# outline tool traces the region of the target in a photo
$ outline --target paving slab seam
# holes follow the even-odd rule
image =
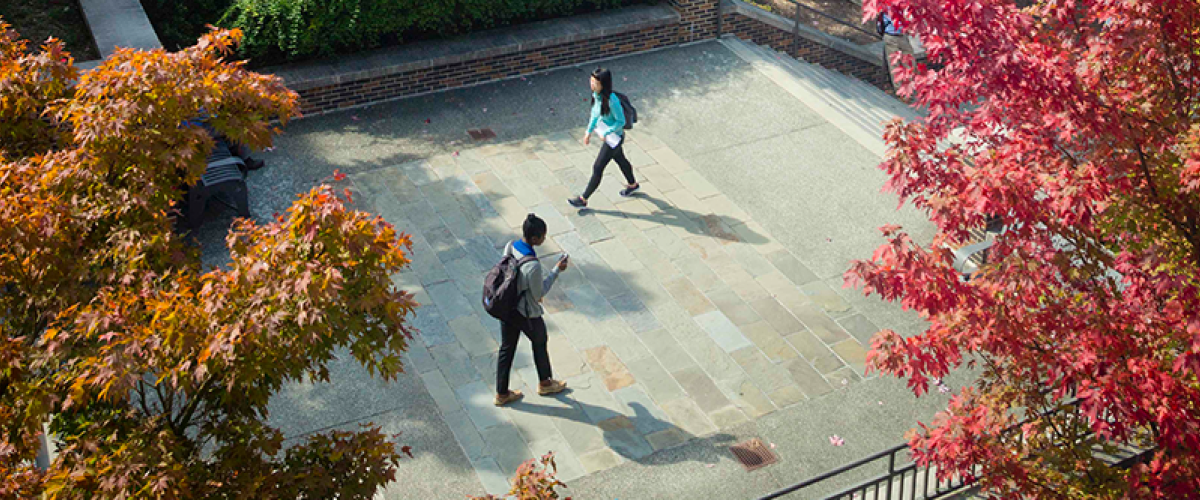
[[[443,175],[426,160],[410,161],[396,168],[418,173],[418,205],[432,208],[414,228],[414,238],[430,255],[413,264],[417,267],[436,263],[447,275],[434,274],[415,285],[428,302],[418,314],[438,336],[419,338],[435,359],[433,371],[421,374],[425,385],[481,480],[491,490],[500,486],[497,470],[508,476],[537,443],[569,443],[559,451],[570,476],[589,474],[738,425],[789,406],[818,398],[840,388],[837,381],[860,380],[854,373],[838,375],[853,363],[823,339],[814,339],[826,347],[823,356],[835,364],[815,366],[812,359],[795,358],[787,370],[744,333],[750,322],[768,319],[786,329],[806,323],[792,308],[806,304],[830,329],[842,327],[807,295],[833,293],[815,285],[795,283],[812,275],[789,248],[779,247],[769,261],[745,236],[751,234],[767,243],[776,241],[747,215],[725,241],[717,234],[678,232],[667,223],[658,205],[641,220],[623,212],[609,222],[583,212],[558,212],[555,199],[540,208],[527,206],[521,196],[534,186],[512,169],[525,160],[549,168],[541,159],[529,160],[529,140],[484,145],[484,172],[506,171],[491,177],[466,175],[461,189],[488,195],[476,202],[483,215],[491,209],[511,231],[520,231],[514,219],[539,210],[571,228],[556,233],[552,255],[572,249],[580,268],[567,270],[578,283],[562,291],[565,310],[581,312],[592,329],[605,323],[599,345],[585,348],[568,345],[588,370],[570,378],[576,386],[563,410],[599,430],[604,446],[578,440],[587,427],[557,425],[548,430],[531,423],[539,419],[523,413],[524,402],[503,410],[490,406],[494,357],[476,339],[481,316],[491,327],[483,335],[495,341],[495,324],[470,305],[445,259],[462,260],[471,225],[451,231],[448,216],[458,210],[444,199],[424,200],[429,194],[445,192]],[[621,260],[643,256],[651,249],[686,266],[698,265],[690,275],[676,275],[692,288],[663,290],[664,298],[642,298],[620,273]],[[715,186],[685,164],[669,177],[683,180],[670,191],[703,200],[723,196]],[[619,225],[619,221],[632,221],[634,234],[641,234],[650,247],[632,250],[605,225]],[[777,295],[756,282],[756,276],[780,275],[785,290],[799,302],[788,308],[776,301]],[[696,295],[695,314],[682,310],[686,318],[671,319],[654,301],[665,299],[676,308],[687,293]],[[535,381],[525,356],[519,353],[514,369],[513,387],[529,389]],[[720,286],[705,293],[691,281],[699,269],[711,272]],[[681,236],[711,239],[715,244],[703,259]],[[649,359],[661,370],[664,355],[678,371],[647,372],[640,360]],[[667,352],[648,344],[645,334],[671,337]],[[375,180],[377,195],[399,196],[385,183]],[[830,338],[845,349],[855,338],[844,333]],[[357,174],[359,180],[386,174],[379,169]],[[684,215],[701,224],[715,213]],[[660,195],[653,180],[645,180],[646,192]],[[570,329],[554,333],[570,340],[578,334]],[[549,311],[546,318],[554,323],[562,311]],[[560,186],[562,179],[555,177],[544,186]],[[656,160],[643,161],[643,169],[658,165]],[[698,344],[688,331],[703,332]],[[724,201],[734,211],[745,213],[728,199]],[[842,317],[858,314],[847,306]],[[790,262],[793,269],[780,269],[776,265]],[[649,413],[632,412],[635,404]],[[498,185],[480,186],[482,179]]]

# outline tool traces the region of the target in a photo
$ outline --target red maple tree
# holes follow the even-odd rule
[[[912,435],[910,444],[919,462],[936,465],[942,475],[979,473],[978,483],[990,493],[1048,498],[1117,497],[1188,498],[1200,491],[1200,225],[1200,4],[1194,0],[868,0],[863,8],[868,19],[885,9],[925,43],[930,68],[897,55],[899,92],[929,112],[923,121],[890,124],[885,135],[890,148],[881,167],[891,179],[885,188],[927,213],[939,231],[931,242],[916,242],[895,226],[882,228],[887,240],[868,261],[857,261],[846,275],[847,283],[919,312],[930,323],[925,333],[908,339],[886,329],[875,337],[868,361],[875,369],[905,378],[919,396],[931,382],[964,363],[981,368],[977,384],[954,395],[949,408]],[[981,269],[967,280],[951,267],[951,248],[963,246],[992,216],[999,216],[1004,226]],[[1117,443],[1150,450],[1145,461],[1130,467],[1112,467],[1097,450],[1112,452]]]

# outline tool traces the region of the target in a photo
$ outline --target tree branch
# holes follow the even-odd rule
[[[1141,169],[1145,181],[1151,192],[1152,197],[1156,200],[1159,198],[1159,195],[1155,181],[1149,168],[1148,161],[1140,143],[1134,142],[1134,148],[1138,155],[1139,159],[1138,163]]]
[[[169,393],[165,396],[159,383],[153,385],[157,397],[159,398],[159,403],[163,411],[163,413],[167,415],[169,419],[173,413],[173,398]]]
[[[210,390],[212,386],[217,380],[215,374],[210,374],[195,393],[189,399],[185,407],[181,409],[179,418],[173,421],[172,425],[178,437],[182,439],[186,439],[184,432],[190,425],[190,422],[204,394]]]
[[[1190,245],[1194,264],[1200,264],[1200,235],[1197,230],[1196,221],[1189,222],[1180,220],[1172,214],[1171,209],[1179,206],[1171,200],[1161,199],[1150,171],[1147,158],[1140,143],[1135,143],[1134,148],[1139,157],[1139,164],[1153,197],[1152,204],[1161,204],[1169,208],[1161,211],[1163,217],[1181,232]],[[1190,207],[1184,206],[1184,210],[1191,211]]]

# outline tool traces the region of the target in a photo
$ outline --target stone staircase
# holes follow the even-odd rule
[[[868,83],[823,67],[798,60],[765,47],[727,35],[719,42],[782,88],[794,96],[870,151],[882,157],[886,149],[882,137],[885,123],[894,118],[917,119],[921,113]]]

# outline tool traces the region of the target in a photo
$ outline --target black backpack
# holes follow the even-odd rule
[[[490,315],[502,321],[508,321],[517,311],[517,306],[522,293],[518,288],[518,278],[520,274],[520,267],[530,261],[536,260],[536,256],[528,255],[519,259],[510,254],[504,256],[488,273],[484,280],[482,299],[484,309]]]
[[[624,129],[628,130],[633,128],[633,124],[638,121],[636,108],[632,105],[629,99],[624,93],[614,92],[620,101],[625,119]]]

